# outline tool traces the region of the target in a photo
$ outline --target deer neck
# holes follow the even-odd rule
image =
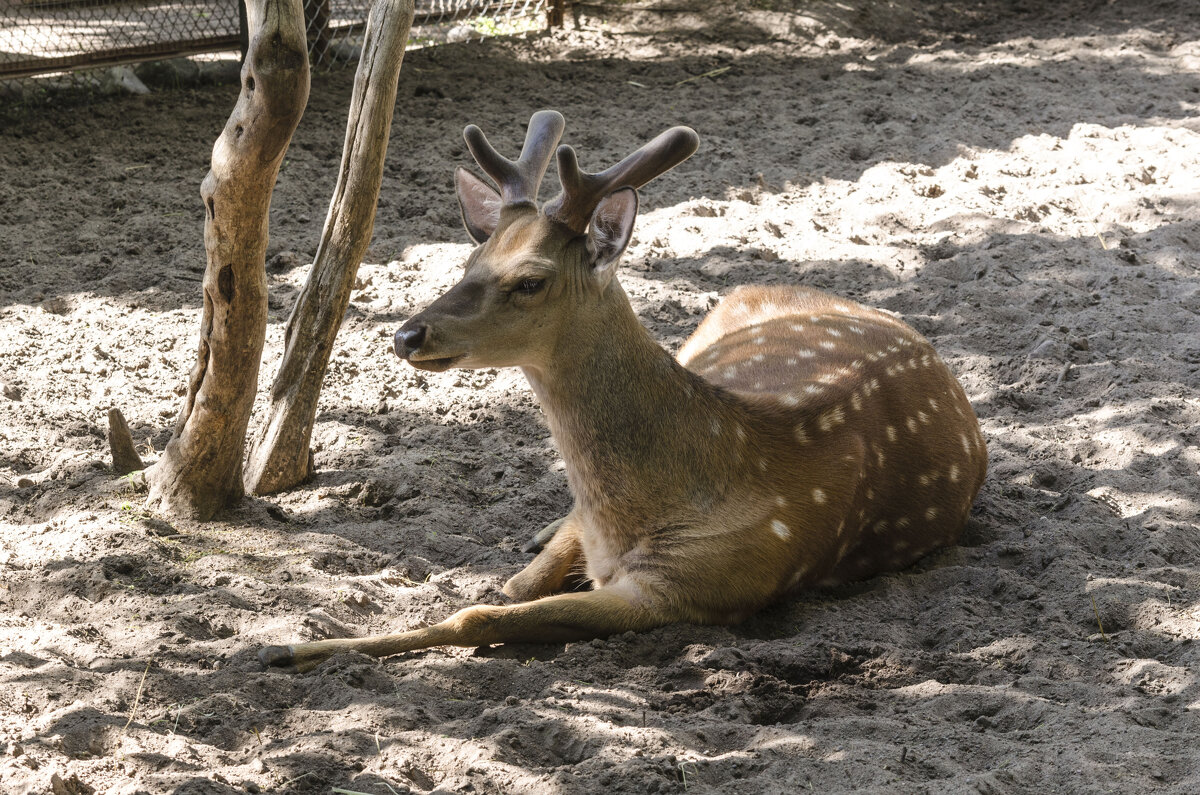
[[[587,322],[574,323],[563,333],[549,367],[525,367],[525,374],[540,401],[567,467],[568,478],[578,507],[609,524],[639,525],[671,515],[671,508],[707,510],[714,498],[730,486],[729,463],[737,454],[737,408],[729,397],[683,367],[651,338],[634,313],[616,280],[609,288],[616,291]]]

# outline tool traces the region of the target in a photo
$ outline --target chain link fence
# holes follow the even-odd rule
[[[77,82],[86,70],[214,53],[244,51],[246,44],[245,11],[238,0],[0,0],[0,90],[28,95],[30,86],[43,82]],[[422,46],[499,35],[513,35],[545,28],[549,24],[561,24],[563,0],[418,0],[409,47]],[[312,64],[317,68],[356,62],[371,0],[304,0]]]

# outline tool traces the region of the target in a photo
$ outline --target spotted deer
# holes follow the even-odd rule
[[[637,188],[688,158],[699,147],[696,133],[680,126],[667,131],[613,167],[596,174],[583,173],[570,146],[556,148],[562,192],[539,211],[536,192],[564,128],[561,114],[545,110],[532,116],[521,155],[515,163],[499,155],[475,125],[463,133],[474,159],[500,190],[460,167],[455,183],[466,229],[478,246],[468,257],[461,281],[398,329],[395,352],[418,370],[520,366],[539,400],[564,460],[574,504],[535,559],[503,587],[518,604],[469,607],[432,626],[389,635],[268,647],[259,654],[264,664],[307,670],[335,652],[352,649],[379,657],[432,646],[581,640],[678,622],[733,624],[795,589],[840,584],[903,568],[935,549],[956,543],[986,472],[986,449],[972,407],[952,373],[920,334],[889,313],[803,287],[740,287],[724,298],[673,359],[642,327],[615,275],[617,262],[629,242],[638,205]]]

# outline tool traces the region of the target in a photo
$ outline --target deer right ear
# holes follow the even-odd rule
[[[469,235],[477,244],[481,244],[490,238],[498,226],[502,204],[501,197],[496,190],[472,173],[460,167],[455,170],[456,191],[464,225]]]

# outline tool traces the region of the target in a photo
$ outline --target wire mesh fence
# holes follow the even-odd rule
[[[66,76],[83,70],[210,53],[244,50],[246,39],[244,8],[238,0],[0,0],[0,87],[12,87],[37,76]],[[409,47],[501,35],[510,35],[540,29],[560,18],[562,0],[418,0]],[[356,61],[371,0],[304,0],[311,58],[314,66],[330,66]]]

